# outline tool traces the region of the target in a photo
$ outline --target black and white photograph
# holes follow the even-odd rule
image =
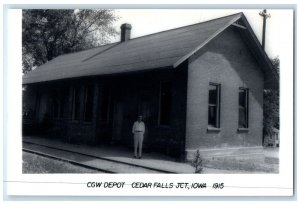
[[[4,61],[3,142],[3,186],[5,201],[37,200],[52,201],[99,201],[180,200],[207,200],[223,202],[230,199],[243,200],[286,200],[295,198],[297,147],[295,124],[296,52],[296,8],[292,5],[273,5],[252,3],[248,5],[174,4],[90,4],[86,1],[79,4],[30,4],[19,5],[9,4],[4,5],[3,50]]]
[[[276,20],[281,17],[279,11],[266,9],[254,10],[173,10],[67,9],[22,9],[22,169],[23,173],[114,173],[241,174],[279,174],[280,129],[279,116],[279,86],[280,56],[273,44],[276,39]],[[178,22],[177,18],[182,18],[186,14],[185,20]]]

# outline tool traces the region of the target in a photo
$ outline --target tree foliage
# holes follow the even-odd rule
[[[50,60],[60,55],[94,47],[108,42],[110,37],[116,35],[117,33],[112,24],[117,20],[117,18],[112,10],[105,10],[101,9],[95,10],[46,10],[35,9],[31,10],[23,10],[22,29],[23,74],[31,70],[35,67],[45,63]]]
[[[273,59],[271,59],[271,61],[275,70],[279,76],[280,68],[280,60],[278,56]]]
[[[268,89],[264,90],[264,137],[264,141],[269,136],[275,135],[274,134],[274,128],[280,129],[279,128],[279,88],[277,89]],[[271,60],[271,61],[277,74],[279,75],[280,67],[280,61],[278,57],[275,58]]]

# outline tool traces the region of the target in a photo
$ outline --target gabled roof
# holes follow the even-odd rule
[[[64,79],[80,77],[130,72],[135,71],[169,67],[174,68],[178,66],[196,52],[227,28],[239,20],[247,21],[242,13],[238,13],[220,18],[171,30],[165,31],[136,38],[123,42],[110,44],[83,51],[60,56],[48,62],[23,76],[23,84],[26,84]],[[255,46],[260,47],[259,43],[251,29],[251,38],[255,38],[254,42],[259,44]],[[260,48],[260,55],[266,56],[265,52]],[[247,27],[249,26],[246,21]]]

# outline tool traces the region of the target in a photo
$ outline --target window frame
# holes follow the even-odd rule
[[[211,82],[209,83],[208,96],[208,117],[207,115],[208,130],[212,130],[218,131],[220,129],[221,125],[220,121],[221,109],[221,84],[219,83],[215,83]],[[214,86],[216,87],[217,95],[216,104],[210,104],[209,100],[210,98],[210,86]],[[215,124],[210,124],[209,121],[209,115],[210,117],[209,111],[211,106],[216,106],[216,115]]]
[[[56,120],[61,118],[60,113],[60,109],[61,105],[60,104],[59,99],[55,98],[56,99],[52,99],[51,108],[51,113],[52,119]]]
[[[81,93],[81,90],[79,86],[74,86],[72,90],[72,121],[74,122],[78,122],[80,121],[80,117],[81,103],[81,98],[80,100],[81,96],[80,97]],[[76,97],[75,92],[77,91],[79,96],[78,99],[78,109],[79,111],[78,118],[75,118],[76,113],[75,108],[76,110],[76,99],[75,99]]]
[[[158,125],[162,127],[169,127],[171,124],[171,109],[172,93],[172,82],[167,80],[162,80],[161,82],[160,80],[159,95],[159,104],[158,121]],[[169,118],[169,122],[165,124],[166,123],[162,123],[162,92],[163,84],[167,84],[165,83],[170,84],[170,99],[171,97],[170,103]]]
[[[238,130],[242,131],[243,130],[248,130],[249,128],[249,88],[241,87],[239,87],[238,98]],[[245,122],[245,126],[240,126],[240,107],[241,109],[240,102],[240,92],[243,91],[245,92],[245,100],[244,98],[245,103],[245,107],[243,107],[244,111]]]
[[[83,100],[83,122],[87,123],[91,123],[93,120],[94,119],[93,114],[95,93],[95,86],[93,84],[89,84],[85,86],[84,85]],[[91,114],[90,119],[86,119],[87,106],[88,102],[88,97],[91,97],[91,96],[89,96],[88,88],[89,89],[91,89],[91,93],[90,94],[92,95],[91,103],[91,108],[87,108],[92,110],[90,110]]]
[[[64,108],[65,104],[65,97],[64,96],[60,96],[59,103],[60,107],[58,108],[60,108],[59,111],[59,119],[64,119],[65,109],[64,111],[65,106]]]
[[[109,87],[106,87],[102,88],[102,89],[100,101],[101,106],[100,111],[101,112],[100,116],[101,122],[105,123],[109,123],[110,119],[111,99],[111,89]],[[104,104],[106,104],[106,109],[104,108]]]
[[[51,118],[54,120],[59,120],[64,118],[64,109],[63,111],[64,102],[63,95],[57,90],[56,89],[56,94],[52,94],[51,99],[52,97],[51,108]]]

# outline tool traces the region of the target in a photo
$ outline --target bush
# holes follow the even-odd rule
[[[194,159],[192,161],[192,166],[195,167],[195,173],[196,173],[200,174],[203,170],[203,160],[200,154],[200,152],[198,149],[194,156]]]

